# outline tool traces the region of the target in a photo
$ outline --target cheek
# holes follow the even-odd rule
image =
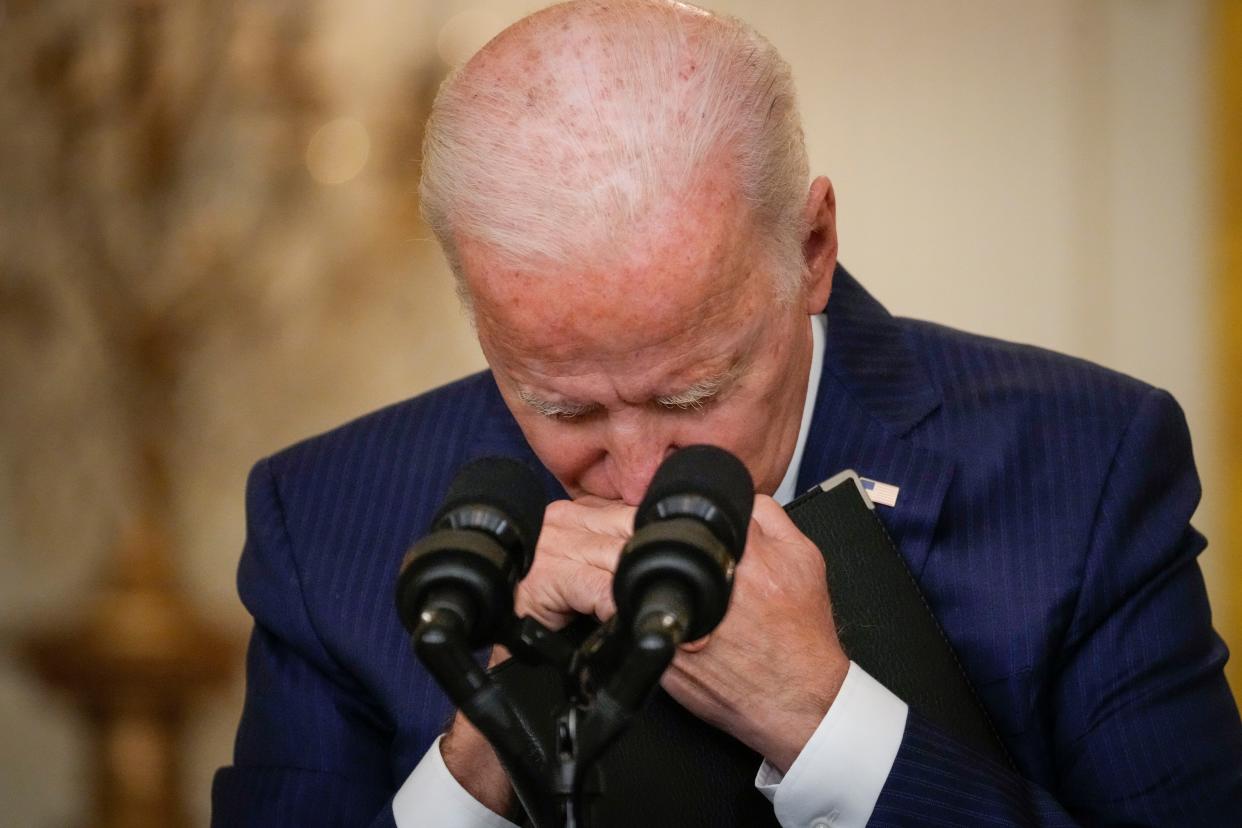
[[[776,469],[779,461],[780,412],[774,408],[772,402],[779,389],[764,387],[753,381],[739,390],[737,395],[702,420],[696,439],[688,440],[682,443],[707,442],[730,451],[743,461],[759,490],[771,489],[784,473],[784,468]]]
[[[544,465],[572,492],[577,482],[595,465],[599,463],[605,450],[596,429],[541,419],[519,423],[531,447]]]
[[[683,445],[698,443],[709,443],[724,448],[738,456],[753,473],[762,447],[765,429],[760,425],[766,420],[755,416],[750,410],[737,409],[723,410],[703,419],[697,432],[681,441]]]

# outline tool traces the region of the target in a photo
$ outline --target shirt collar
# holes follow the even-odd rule
[[[812,337],[812,358],[806,382],[807,386],[804,405],[796,445],[787,470],[773,497],[779,503],[784,505],[792,501],[797,494],[796,488],[798,475],[820,384],[818,380],[822,371],[826,334],[826,317],[823,313],[810,317]]]

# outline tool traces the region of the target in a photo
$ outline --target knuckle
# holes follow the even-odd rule
[[[564,520],[567,514],[575,506],[570,500],[556,500],[551,502],[546,506],[544,517],[545,521],[551,521],[555,522]]]
[[[756,493],[754,500],[754,511],[762,511],[769,514],[775,509],[779,510],[782,508],[771,496],[761,493]]]
[[[528,585],[537,583],[545,577],[545,573],[551,565],[551,559],[548,554],[540,554],[545,550],[537,550],[536,554],[533,560],[530,568],[519,583],[519,589],[524,585]]]
[[[572,530],[554,524],[549,526],[546,522],[536,546],[535,560],[537,563],[542,555],[545,560],[561,558],[565,557],[565,549],[572,547]]]

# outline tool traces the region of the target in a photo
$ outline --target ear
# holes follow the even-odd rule
[[[821,176],[812,182],[803,215],[803,226],[807,228],[802,244],[804,261],[808,271],[805,290],[806,310],[809,315],[818,314],[824,311],[830,294],[833,276],[837,261],[838,241],[835,225],[835,194],[831,183],[828,178]]]

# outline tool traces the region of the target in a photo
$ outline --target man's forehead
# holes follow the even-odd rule
[[[481,341],[492,360],[504,354],[564,363],[585,357],[622,358],[691,342],[696,328],[735,320],[750,295],[745,280],[754,275],[753,219],[729,145],[713,146],[694,158],[665,158],[654,165],[669,172],[649,181],[652,171],[616,155],[610,123],[624,124],[652,115],[642,108],[675,106],[680,97],[665,85],[640,95],[618,88],[635,74],[621,70],[637,55],[619,42],[641,36],[646,25],[676,28],[678,51],[695,52],[699,24],[710,17],[700,10],[673,3],[587,2],[552,7],[520,22],[489,43],[463,71],[473,78],[467,89],[526,91],[504,101],[523,104],[495,110],[514,120],[502,137],[522,172],[539,171],[522,194],[527,203],[547,204],[538,214],[514,210],[492,217],[504,232],[493,228],[502,247],[509,238],[535,238],[556,262],[517,261],[457,233],[454,238],[459,267],[473,304]],[[564,192],[615,192],[629,207],[610,214],[562,197]],[[657,159],[674,143],[644,142],[642,151]],[[693,59],[673,83],[697,83]]]
[[[525,347],[522,340],[512,338],[488,349],[489,362],[503,384],[516,391],[520,399],[537,409],[553,406],[559,411],[580,406],[610,405],[613,400],[636,404],[683,396],[706,397],[729,384],[752,357],[757,333],[761,330],[753,314],[721,315],[698,325],[681,325],[658,334],[651,326],[640,326],[642,334],[625,347],[601,337],[589,340],[589,332],[579,328],[544,347]]]
[[[680,267],[673,261],[632,272],[545,272],[512,269],[491,283],[491,287],[475,294],[476,325],[486,350],[519,353],[549,363],[573,361],[584,357],[638,359],[651,350],[685,347],[701,330],[746,316],[755,298],[742,270],[722,266],[721,273],[698,267]]]
[[[691,340],[696,329],[744,317],[760,296],[771,296],[770,275],[760,271],[747,223],[726,209],[682,217],[670,226],[630,239],[626,250],[603,251],[598,260],[569,263],[528,263],[512,265],[478,245],[461,244],[461,267],[472,298],[481,340],[496,347],[514,349],[551,360],[576,358],[585,353],[627,355]]]

